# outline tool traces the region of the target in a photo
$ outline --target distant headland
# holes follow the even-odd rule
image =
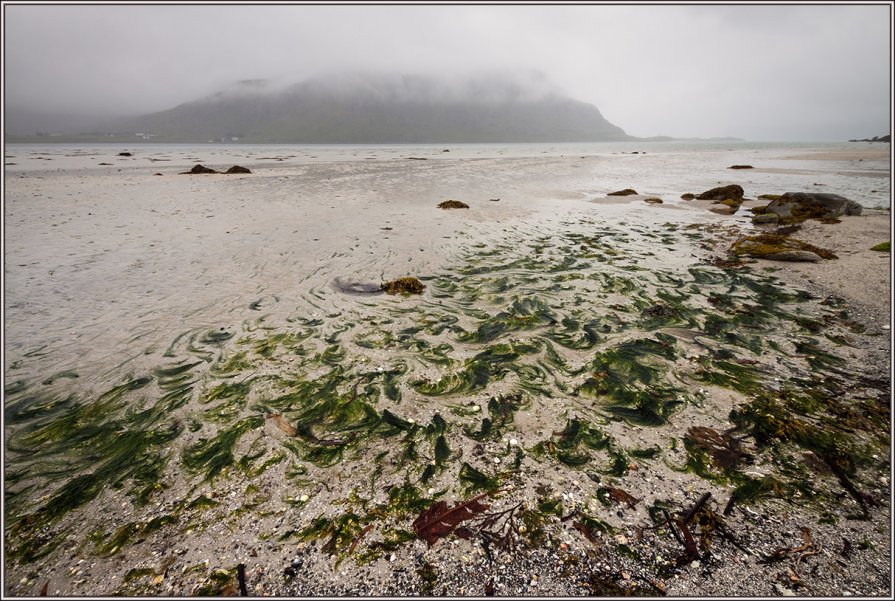
[[[883,136],[876,136],[872,138],[866,139],[850,139],[849,142],[879,142],[890,143],[890,135],[888,134]]]

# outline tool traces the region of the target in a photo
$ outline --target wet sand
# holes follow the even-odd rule
[[[745,209],[730,217],[710,213],[707,203],[680,201],[680,193],[702,191],[727,174],[719,168],[670,190],[668,182],[625,180],[646,195],[624,200],[604,196],[637,170],[628,157],[417,160],[387,159],[306,165],[249,164],[253,175],[180,176],[187,158],[117,172],[30,170],[7,171],[5,346],[7,513],[6,594],[182,595],[236,593],[236,566],[243,563],[250,595],[518,594],[523,595],[778,595],[783,590],[812,595],[887,595],[890,578],[888,434],[876,424],[853,425],[875,445],[865,449],[849,438],[837,440],[862,459],[852,479],[881,506],[868,505],[866,519],[849,518],[862,507],[804,447],[765,447],[743,430],[734,476],[687,462],[704,461],[692,428],[724,432],[734,425],[728,416],[774,390],[791,378],[843,377],[837,366],[791,348],[810,344],[846,359],[854,375],[842,394],[865,404],[888,391],[890,262],[868,248],[890,237],[888,212],[874,211],[833,224],[806,223],[796,236],[835,251],[841,259],[817,264],[753,263],[743,273],[713,268],[710,261],[751,226]],[[455,503],[487,491],[489,511],[508,510],[516,530],[508,550],[483,533],[469,541],[450,536],[432,546],[413,536],[413,519],[435,499]],[[91,441],[89,428],[108,428],[107,439],[134,427],[147,470],[134,472],[115,463],[119,447],[95,447],[99,460],[76,441]],[[691,527],[700,556],[688,558],[667,524],[654,530],[656,511],[686,512],[708,491],[713,497]],[[420,276],[427,287],[422,297],[364,296],[340,292],[337,279],[368,285],[407,275]],[[724,519],[731,538],[708,532],[739,484],[747,482],[778,483],[777,493],[737,505]],[[74,476],[98,475],[96,495],[49,519]],[[809,502],[802,481],[810,464],[821,504]],[[434,206],[445,199],[463,200],[471,208],[445,211]],[[746,195],[785,191],[764,180]],[[8,524],[22,515],[40,528],[16,530]],[[808,289],[811,299],[768,290]],[[620,388],[599,378],[626,373]],[[303,439],[288,429],[304,421],[309,425]],[[222,444],[224,431],[237,437],[232,451]],[[649,206],[642,198],[659,193],[665,203]],[[645,397],[666,403],[647,410]]]

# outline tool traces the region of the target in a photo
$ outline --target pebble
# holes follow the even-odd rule
[[[782,596],[795,596],[795,593],[791,590],[778,583],[774,585],[775,590]]]
[[[519,443],[518,439],[512,438],[509,440],[509,444],[512,446],[517,446]]]
[[[306,494],[303,494],[299,499],[299,501],[303,503],[308,501],[310,497]]]
[[[499,457],[495,457],[494,459],[494,463],[497,464],[501,463],[501,459]]]

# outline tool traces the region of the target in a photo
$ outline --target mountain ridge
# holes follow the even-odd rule
[[[216,141],[254,143],[357,143],[438,143],[589,142],[638,140],[605,119],[596,106],[565,96],[543,78],[490,77],[442,79],[420,76],[353,74],[347,76],[315,78],[280,88],[266,80],[244,80],[214,94],[158,112],[127,118],[116,118],[96,126],[90,134],[56,136],[62,140],[91,137],[91,141],[133,140],[198,143]]]

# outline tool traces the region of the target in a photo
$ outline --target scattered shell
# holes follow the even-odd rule
[[[516,438],[513,438],[509,439],[509,444],[512,446],[516,446],[520,443],[519,442]]]

